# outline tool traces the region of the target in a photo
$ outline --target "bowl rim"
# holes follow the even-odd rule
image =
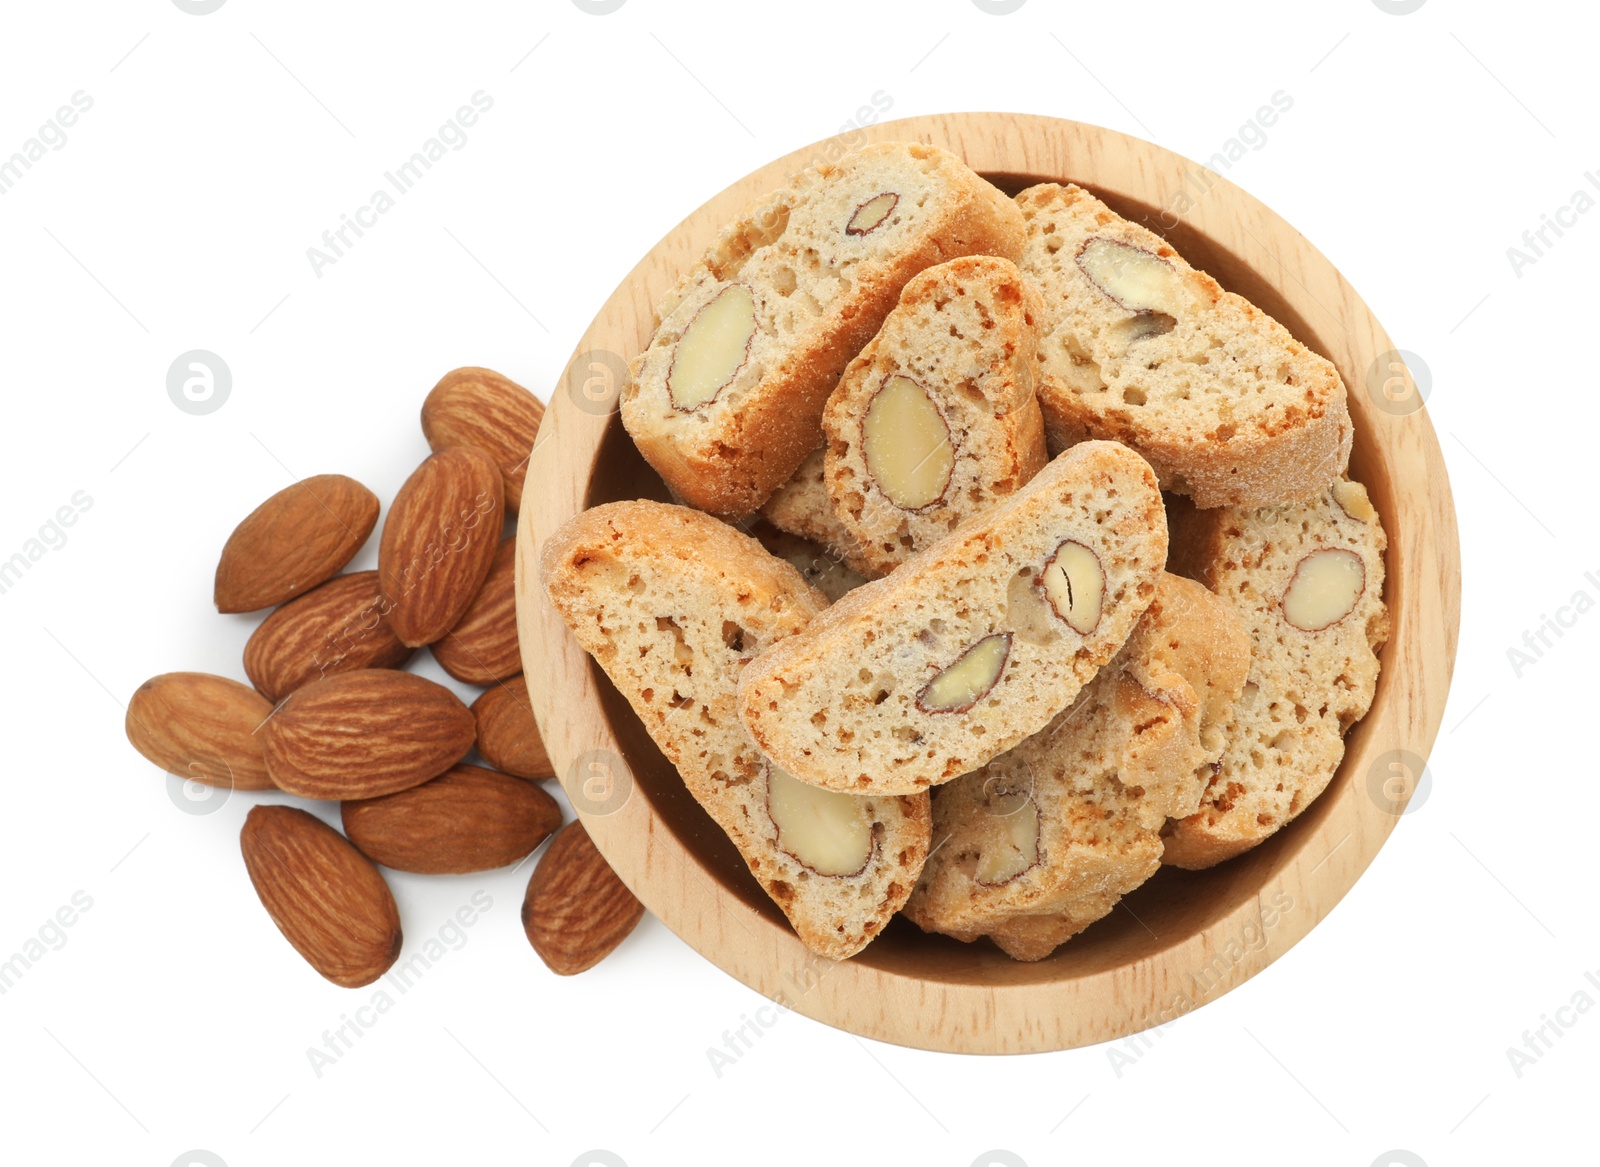
[[[558,776],[601,853],[651,912],[708,960],[779,1005],[857,1035],[929,1050],[975,1053],[1041,1052],[1102,1042],[1169,1022],[1241,985],[1293,946],[1348,892],[1390,835],[1404,806],[1378,799],[1371,781],[1395,750],[1426,760],[1442,720],[1459,634],[1460,558],[1456,519],[1442,449],[1419,398],[1410,412],[1379,401],[1391,361],[1404,361],[1374,316],[1329,260],[1268,207],[1221,176],[1153,143],[1093,125],[1032,114],[981,112],[918,116],[882,123],[804,146],[747,174],[691,213],[644,256],[609,297],[579,341],[549,404],[528,464],[523,508],[517,530],[516,615],[535,718]],[[1346,739],[1346,757],[1316,803],[1321,819],[1291,846],[1253,852],[1252,888],[1202,926],[1129,960],[1055,976],[998,975],[980,982],[878,966],[859,958],[835,964],[810,954],[780,917],[750,911],[663,822],[649,798],[633,790],[618,738],[604,712],[591,663],[537,587],[537,558],[550,531],[583,508],[630,358],[650,335],[656,301],[734,216],[803,167],[878,141],[921,141],[943,146],[1004,186],[1009,177],[1079,183],[1127,212],[1138,209],[1157,233],[1180,235],[1238,263],[1231,273],[1211,270],[1232,291],[1255,276],[1260,292],[1279,295],[1292,333],[1337,364],[1346,381],[1365,481],[1389,533],[1386,588],[1392,628],[1373,708]],[[606,780],[620,784],[601,808],[584,792],[585,760],[600,757],[622,768]],[[1201,972],[1209,972],[1204,993],[1194,992]]]

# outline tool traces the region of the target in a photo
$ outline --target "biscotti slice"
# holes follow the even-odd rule
[[[1154,475],[1139,455],[1115,443],[1084,443],[1052,462],[1022,490],[973,518],[887,576],[849,592],[796,636],[787,638],[752,661],[739,680],[739,713],[763,751],[804,782],[841,792],[908,794],[956,779],[1043,728],[1116,652],[1151,601],[1166,554],[1166,523]]]
[[[807,583],[823,594],[830,603],[835,602],[848,592],[866,582],[866,578],[851,569],[827,548],[811,540],[784,531],[765,521],[757,521],[748,531],[772,554],[787,561],[798,570]]]
[[[1342,477],[1312,502],[1267,508],[1202,511],[1174,506],[1173,568],[1201,581],[1237,610],[1250,635],[1253,655],[1249,678],[1226,734],[1228,743],[1196,813],[1167,827],[1165,861],[1184,868],[1206,868],[1256,846],[1305,809],[1328,785],[1344,753],[1344,733],[1370,709],[1380,668],[1376,653],[1388,637],[1388,614],[1383,600],[1385,532],[1364,487]]]
[[[1119,653],[1050,726],[980,769],[934,792],[934,848],[904,914],[925,930],[971,941],[984,934],[1017,960],[1040,960],[1073,935],[1110,912],[1121,897],[1156,872],[1162,856],[1160,831],[1168,815],[1192,812],[1224,743],[1222,731],[1244,684],[1250,660],[1248,639],[1239,617],[1221,600],[1193,581],[1163,573],[1154,600]]]
[[[828,402],[822,421],[827,440],[826,487],[838,520],[854,538],[874,576],[883,575],[955,528],[961,521],[1023,487],[1047,462],[1042,420],[1034,389],[1041,304],[1037,293],[1010,260],[975,255],[940,264],[911,279],[877,335],[847,369]]]
[[[835,514],[825,483],[825,446],[819,446],[801,465],[790,479],[776,490],[762,508],[761,515],[769,523],[780,530],[821,545],[829,550],[851,571],[867,578],[876,577],[861,547]]]
[[[1156,596],[1117,657],[1095,679],[1105,692],[1107,708],[1125,729],[1117,778],[1141,827],[1160,831],[1169,818],[1183,817],[1197,810],[1214,768],[1226,745],[1225,731],[1244,689],[1251,661],[1251,644],[1244,623],[1228,604],[1192,580],[1163,571]]]
[[[763,199],[730,226],[657,306],[658,326],[646,350],[636,359],[621,401],[622,420],[645,458],[684,502],[729,519],[757,510],[822,441],[821,412],[842,371],[878,330],[909,278],[942,260],[969,254],[993,254],[1015,259],[1022,246],[1022,220],[1014,203],[948,151],[923,144],[879,143],[798,173],[787,187]]]
[[[789,563],[768,554],[757,541],[702,513],[653,501],[611,503],[579,514],[552,534],[542,554],[539,574],[551,602],[633,708],[662,752],[677,768],[690,792],[734,842],[755,878],[784,912],[807,948],[830,959],[845,959],[877,935],[910,893],[927,853],[931,820],[927,796],[840,796],[799,783],[763,757],[739,721],[735,708],[737,676],[750,658],[799,632],[825,605]]]
[[[1274,319],[1191,266],[1157,235],[1118,216],[1095,197],[1076,187],[1047,184],[1026,189],[1016,197],[1027,224],[1027,243],[1019,266],[1041,289],[1045,305],[1045,334],[1039,352],[1043,375],[1037,388],[1052,451],[1091,437],[1118,440],[1140,451],[1154,467],[1164,488],[1190,496],[1198,507],[1257,506],[1312,500],[1346,469],[1352,436],[1344,385],[1333,365],[1304,346]]]

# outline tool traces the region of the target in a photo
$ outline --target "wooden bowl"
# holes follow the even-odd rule
[[[719,967],[782,1005],[855,1034],[927,1049],[974,1053],[1031,1053],[1106,1041],[1167,1021],[1243,983],[1302,938],[1354,884],[1398,821],[1392,783],[1414,773],[1437,734],[1454,660],[1459,622],[1459,548],[1451,492],[1435,433],[1408,386],[1384,329],[1329,261],[1267,207],[1218,176],[1152,144],[1096,127],[1038,116],[980,113],[908,118],[799,150],[748,175],[692,213],[640,261],[596,316],[551,400],[530,465],[518,539],[518,614],[522,648],[536,715],[558,774],[599,848],[629,887],[666,925]],[[1351,473],[1367,485],[1389,535],[1386,594],[1393,624],[1371,713],[1349,734],[1344,762],[1327,791],[1295,821],[1245,856],[1202,873],[1164,869],[1114,912],[1041,962],[1015,963],[986,941],[969,944],[926,934],[899,918],[859,956],[836,965],[809,955],[599,669],[578,646],[536,585],[536,563],[544,538],[567,517],[603,501],[668,495],[625,434],[615,408],[627,361],[648,343],[656,300],[701,254],[720,226],[801,167],[867,141],[922,140],[950,149],[1010,193],[1039,181],[1074,181],[1168,238],[1190,262],[1256,303],[1339,368],[1356,428]],[[1408,770],[1393,770],[1394,750],[1410,756]]]

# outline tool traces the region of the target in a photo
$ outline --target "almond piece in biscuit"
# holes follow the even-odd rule
[[[1191,812],[1225,744],[1221,730],[1231,715],[1249,668],[1249,644],[1242,623],[1229,606],[1194,581],[1163,573],[1154,600],[1117,656],[1043,732],[934,793],[934,850],[904,914],[923,929],[970,941],[986,934],[1016,960],[1041,960],[1067,939],[1110,912],[1119,899],[1159,869],[1162,852],[1160,830],[1169,815]]]
[[[1121,217],[1078,186],[1042,184],[1016,196],[1029,233],[1020,266],[1042,292],[1045,308],[1038,394],[1052,451],[1092,437],[1122,441],[1148,458],[1165,489],[1191,496],[1198,507],[1261,506],[1313,499],[1345,470],[1353,438],[1344,385],[1333,365],[1293,338],[1280,323],[1190,265],[1159,236]]]
[[[646,350],[635,359],[621,402],[622,421],[643,455],[682,501],[725,518],[741,518],[759,508],[822,441],[820,414],[842,371],[878,330],[909,278],[935,264],[961,255],[990,254],[1015,259],[1022,246],[1022,221],[1017,206],[948,151],[926,144],[876,143],[798,173],[788,186],[764,198],[727,228],[657,306],[658,326]]]
[[[1379,670],[1378,652],[1389,636],[1389,616],[1383,599],[1385,532],[1363,486],[1341,478],[1312,502],[1249,510],[1232,508],[1198,511],[1180,504],[1173,506],[1173,567],[1205,584],[1238,612],[1251,638],[1253,659],[1247,683],[1226,733],[1227,747],[1195,813],[1168,824],[1164,862],[1191,869],[1209,867],[1257,845],[1299,814],[1328,786],[1344,754],[1344,735],[1371,707]],[[1306,587],[1314,587],[1314,619],[1294,620]]]
[[[764,752],[803,781],[846,793],[913,793],[961,777],[1043,728],[1114,655],[1152,599],[1167,550],[1165,518],[1153,471],[1136,453],[1112,442],[1084,443],[1054,461],[1020,491],[971,519],[886,577],[853,590],[798,634],[769,649],[747,667],[739,683],[739,713]]]
[[[826,606],[790,563],[767,553],[756,540],[701,512],[653,501],[607,503],[578,515],[552,534],[542,554],[539,574],[550,601],[638,715],[652,739],[677,768],[689,791],[734,843],[753,875],[789,919],[805,946],[835,961],[857,953],[880,932],[910,893],[927,853],[931,818],[927,796],[842,795],[801,784],[764,757],[738,718],[736,685],[749,660],[796,634]]]
[[[859,547],[872,575],[881,576],[954,529],[957,523],[1023,487],[1048,462],[1042,420],[1033,389],[1042,305],[1037,294],[1010,260],[976,255],[938,265],[911,279],[880,331],[847,370],[829,400],[822,423],[827,436],[826,485],[837,518]]]

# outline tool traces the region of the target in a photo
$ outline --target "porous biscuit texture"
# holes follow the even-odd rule
[[[851,875],[822,875],[782,848],[768,801],[770,766],[736,716],[736,678],[751,658],[798,632],[825,607],[825,601],[788,562],[768,554],[756,540],[698,511],[650,501],[610,503],[579,514],[550,535],[540,559],[540,577],[550,601],[629,703],[693,795],[734,842],[752,873],[789,919],[805,946],[832,960],[855,954],[877,935],[910,893],[928,850],[930,814],[927,796],[866,796],[861,800],[872,834],[866,865]]]
[[[1042,420],[1034,389],[1042,305],[1037,292],[1009,259],[975,256],[948,261],[911,279],[877,335],[847,369],[829,400],[822,421],[827,440],[826,488],[837,518],[853,539],[873,576],[883,575],[955,528],[961,521],[1023,487],[1048,462]],[[868,455],[884,460],[878,449],[893,442],[912,447],[918,470],[935,470],[944,483],[936,500],[909,506],[886,488]],[[933,449],[923,433],[872,430],[871,410],[900,387],[899,377],[924,396],[923,416],[943,434],[942,448]]]
[[[1020,491],[982,512],[893,572],[846,595],[800,633],[764,652],[740,677],[740,715],[764,751],[797,779],[844,792],[911,793],[954,780],[1042,729],[1116,652],[1152,599],[1167,550],[1165,516],[1153,473],[1139,455],[1115,443],[1087,442],[1059,457]],[[1064,615],[1070,592],[1049,574],[1074,554],[1098,568],[1093,622],[1075,628]],[[978,676],[985,684],[963,701],[946,699],[951,677]]]
[[[739,518],[758,509],[822,441],[821,410],[847,364],[875,334],[911,276],[944,260],[976,253],[1016,258],[1022,246],[1022,217],[1014,203],[948,151],[925,144],[877,143],[797,174],[788,186],[764,198],[724,230],[697,265],[685,274],[657,306],[658,325],[647,348],[634,362],[620,405],[624,424],[645,458],[686,503],[726,518]],[[678,346],[701,311],[732,287],[751,300],[755,323],[743,360],[710,399],[689,409],[675,401],[670,385]]]
[[[1389,617],[1383,598],[1385,531],[1364,487],[1342,477],[1312,502],[1255,509],[1194,510],[1179,503],[1173,507],[1172,568],[1200,581],[1236,610],[1250,636],[1252,652],[1250,675],[1225,734],[1227,745],[1196,812],[1167,825],[1164,862],[1191,869],[1209,867],[1259,844],[1300,813],[1327,788],[1344,754],[1344,735],[1371,708],[1379,671],[1378,651],[1388,639]],[[1285,603],[1300,566],[1318,552],[1346,552],[1360,560],[1361,591],[1352,608],[1335,623],[1310,631],[1296,626],[1285,615]]]
[[[762,508],[761,515],[769,523],[781,531],[823,546],[851,571],[866,578],[876,578],[879,574],[867,560],[864,550],[835,514],[825,481],[825,446],[819,446],[806,459],[791,478],[777,489]]]
[[[982,768],[934,791],[934,849],[904,913],[922,928],[970,942],[985,934],[1016,960],[1038,960],[1104,915],[1159,868],[1162,854],[1160,831],[1168,816],[1193,810],[1225,742],[1221,733],[1245,682],[1250,648],[1242,623],[1229,606],[1193,581],[1163,573],[1153,601],[1118,654],[1048,727]]]
[[[1027,240],[1019,266],[1039,287],[1046,308],[1038,394],[1052,451],[1089,438],[1117,440],[1135,448],[1149,460],[1165,489],[1189,495],[1198,507],[1263,506],[1312,500],[1346,469],[1353,434],[1342,380],[1332,364],[1296,340],[1276,320],[1190,265],[1159,236],[1117,215],[1093,196],[1073,185],[1042,184],[1016,196],[1027,225]]]

